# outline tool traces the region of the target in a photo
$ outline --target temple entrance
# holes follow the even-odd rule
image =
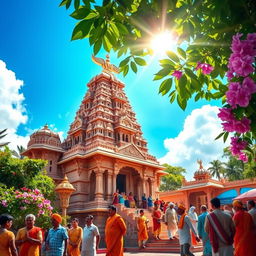
[[[205,205],[207,206],[208,204],[207,197],[206,193],[202,191],[197,191],[199,192],[194,192],[189,195],[189,205],[190,203],[189,208],[191,205],[195,206],[198,214],[200,213],[200,209],[201,205]]]
[[[118,174],[116,180],[116,189],[118,189],[120,193],[122,192],[126,192],[126,175],[122,174]]]

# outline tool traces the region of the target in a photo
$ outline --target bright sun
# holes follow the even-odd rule
[[[176,40],[171,32],[167,31],[163,32],[154,36],[151,42],[151,47],[154,52],[154,54],[164,55],[166,52],[167,51],[173,50],[175,45],[176,45]]]

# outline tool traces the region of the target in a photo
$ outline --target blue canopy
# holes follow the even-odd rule
[[[236,197],[238,196],[237,191],[235,189],[231,189],[231,190],[226,191],[217,196],[218,199],[219,197],[221,204],[221,205],[230,204],[232,204],[232,200]]]
[[[255,188],[249,188],[245,187],[240,189],[240,194],[242,194],[251,190]]]

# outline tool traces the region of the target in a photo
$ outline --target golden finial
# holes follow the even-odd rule
[[[92,60],[95,64],[100,65],[103,69],[104,72],[111,73],[111,72],[119,74],[118,73],[120,72],[118,67],[117,67],[114,65],[110,63],[110,58],[108,54],[106,56],[106,60],[105,60],[102,58],[94,57],[96,56],[92,55]]]
[[[200,170],[203,169],[202,160],[197,160],[198,165],[199,163],[199,168]]]

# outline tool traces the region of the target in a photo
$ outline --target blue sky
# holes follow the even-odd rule
[[[0,1],[0,59],[2,63],[2,68],[0,72],[0,121],[0,128],[9,128],[10,139],[14,148],[16,143],[26,143],[28,136],[32,131],[41,127],[46,123],[51,124],[54,129],[63,133],[64,137],[86,91],[86,85],[92,77],[101,72],[101,68],[91,61],[92,50],[87,40],[70,42],[72,31],[76,21],[67,15],[71,12],[58,7],[59,1],[46,0],[42,1],[29,0],[23,1]],[[215,159],[221,155],[222,142],[209,143],[209,139],[217,136],[219,125],[216,121],[216,114],[217,108],[211,107],[218,103],[202,101],[196,103],[191,100],[185,112],[175,104],[170,104],[168,98],[158,95],[159,82],[152,82],[153,75],[158,69],[156,60],[149,67],[139,70],[137,75],[131,72],[124,79],[121,74],[117,77],[126,84],[125,90],[138,120],[141,125],[144,136],[147,140],[150,153],[163,161],[175,165],[180,165],[188,169],[189,177],[195,171],[197,158],[202,158],[206,163]],[[112,63],[118,65],[119,61],[112,52],[110,56]],[[106,52],[102,51],[98,57],[105,57]],[[207,133],[207,137],[202,136],[202,129]],[[11,80],[14,88],[8,88]],[[215,133],[210,138],[208,132]],[[16,82],[20,80],[24,82]],[[209,154],[205,155],[209,150]]]

